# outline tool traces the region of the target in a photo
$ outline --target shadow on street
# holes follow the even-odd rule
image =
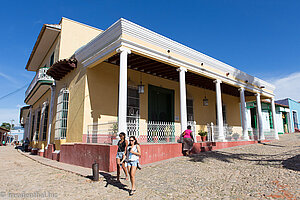
[[[190,157],[190,161],[193,162],[202,162],[204,163],[206,158],[212,158],[220,161],[230,163],[234,163],[236,159],[237,160],[241,160],[245,161],[254,162],[258,165],[262,165],[275,167],[279,168],[281,167],[292,170],[296,171],[300,171],[300,155],[295,156],[295,151],[299,150],[299,149],[288,152],[285,152],[281,154],[265,155],[254,154],[244,153],[233,153],[216,151],[206,152],[198,154],[191,155]],[[286,159],[279,159],[283,156],[281,155],[288,156],[294,156]],[[275,145],[272,145],[270,146],[282,147],[284,146]]]

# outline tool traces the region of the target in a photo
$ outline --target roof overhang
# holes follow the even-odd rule
[[[47,55],[48,51],[51,46],[55,41],[59,34],[61,30],[61,25],[53,24],[44,24],[41,30],[37,40],[32,51],[29,59],[27,63],[26,68],[28,71],[35,71],[38,69],[46,55]]]
[[[10,131],[10,130],[0,127],[0,133],[5,133]]]
[[[223,82],[236,87],[242,87],[252,92],[259,93],[270,98],[274,97],[273,91],[275,90],[275,86],[260,79],[250,75],[222,62],[172,40],[147,29],[129,21],[121,18],[107,29],[87,44],[76,51],[75,54],[76,59],[85,67],[92,67],[105,60],[115,53],[118,48],[122,46],[128,47],[133,53],[145,56],[176,67],[186,67],[190,71],[214,79],[219,79]]]
[[[77,60],[73,58],[69,59],[65,59],[58,61],[51,66],[46,73],[54,79],[57,80],[61,80],[64,76],[77,67]]]
[[[20,121],[19,121],[21,125],[24,125],[25,124],[24,117],[26,120],[27,115],[28,117],[29,109],[32,107],[30,106],[22,106],[24,107],[20,108]]]

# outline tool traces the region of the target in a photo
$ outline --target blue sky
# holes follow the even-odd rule
[[[300,1],[262,0],[211,0],[179,1],[175,0],[169,1],[135,1],[131,0],[99,1],[94,0],[76,1],[34,1],[3,1],[0,10],[1,23],[0,40],[1,44],[0,63],[0,123],[13,119],[18,122],[19,107],[24,105],[24,93],[34,76],[34,72],[26,72],[25,66],[43,23],[58,23],[63,16],[104,30],[117,20],[122,17],[127,19],[190,47],[226,63],[245,72],[270,82],[277,86],[275,93],[277,99],[289,97],[300,101]],[[2,99],[1,97],[25,86],[21,91]]]

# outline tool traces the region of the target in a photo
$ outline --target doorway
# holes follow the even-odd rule
[[[174,90],[172,90],[164,88],[151,85],[148,86],[149,89],[148,94],[148,121],[171,122],[174,122]]]
[[[257,119],[256,108],[254,107],[255,108],[250,108],[251,120],[251,128],[256,129],[257,129]]]
[[[295,111],[293,111],[293,119],[294,125],[294,129],[298,129],[298,121],[297,112]]]

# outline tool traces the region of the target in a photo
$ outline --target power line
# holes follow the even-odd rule
[[[1,97],[0,96],[0,100],[1,100],[16,93],[27,87],[28,84],[27,84],[22,87],[8,94]]]

